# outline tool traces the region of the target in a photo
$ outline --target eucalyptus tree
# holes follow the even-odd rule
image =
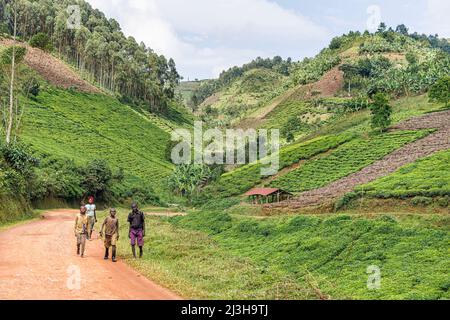
[[[169,102],[174,99],[174,90],[180,78],[173,60],[158,55],[143,43],[139,43],[132,37],[125,37],[118,22],[113,19],[107,19],[101,11],[92,8],[90,4],[82,0],[73,1],[69,0],[54,1],[50,0],[15,0],[17,11],[17,35],[21,40],[28,41],[37,33],[44,32],[51,38],[53,47],[59,56],[75,66],[83,72],[87,72],[89,79],[106,89],[116,91],[124,98],[131,102],[148,105],[149,110],[162,112]],[[13,2],[9,0],[0,0],[0,17],[4,22],[0,27],[13,34],[13,18],[10,8]],[[74,29],[68,28],[67,23],[69,16],[67,6],[77,4],[80,9],[81,27]]]

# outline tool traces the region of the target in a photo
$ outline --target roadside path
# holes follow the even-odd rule
[[[104,248],[101,239],[87,241],[85,259],[76,256],[76,242],[73,232],[74,218],[77,212],[73,210],[59,210],[45,213],[42,220],[26,223],[0,232],[0,300],[18,299],[23,300],[113,300],[117,299],[134,300],[164,300],[181,299],[177,295],[149,280],[135,271],[120,260],[116,263],[103,260]],[[80,276],[79,289],[76,288],[78,271]]]

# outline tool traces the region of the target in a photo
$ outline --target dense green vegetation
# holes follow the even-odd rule
[[[285,76],[289,75],[292,62],[291,57],[284,61],[281,57],[277,56],[272,59],[269,58],[265,59],[259,57],[249,63],[245,64],[241,67],[236,66],[224,71],[220,74],[218,79],[201,82],[199,87],[194,91],[191,97],[191,101],[192,105],[196,106],[200,104],[211,95],[219,90],[228,86],[238,79],[243,76],[249,71],[259,70],[263,69],[268,71],[272,71],[277,74]]]
[[[66,9],[74,2],[67,0],[62,1],[40,0],[22,0],[12,1],[1,0],[0,5],[0,30],[6,31],[9,35],[13,34],[15,12],[17,17],[17,36],[24,41],[31,41],[32,45],[42,44],[42,34],[50,35],[51,43],[45,44],[45,50],[53,47],[56,53],[78,68],[81,73],[85,73],[91,81],[108,90],[117,92],[124,101],[139,104],[144,104],[150,111],[163,111],[174,97],[174,91],[180,79],[174,61],[156,53],[142,43],[138,44],[134,38],[125,36],[116,20],[106,18],[103,12],[93,8],[88,2],[81,0],[76,2],[80,9],[81,21],[81,27],[69,29],[67,22],[73,13]]]
[[[261,68],[247,71],[241,76],[222,89],[218,95],[210,99],[213,101],[205,101],[203,105],[202,114],[202,119],[210,125],[221,126],[227,126],[234,121],[238,119],[242,119],[253,110],[261,106],[283,92],[286,76],[269,69]]]
[[[430,43],[418,40],[408,35],[392,31],[388,31],[364,36],[364,42],[360,44],[359,52],[362,57],[348,61],[340,67],[345,73],[346,82],[350,92],[370,93],[383,92],[398,96],[406,96],[423,93],[440,78],[450,73],[450,55],[439,48],[434,48]]]
[[[450,151],[444,151],[424,159],[419,160],[400,169],[396,173],[379,179],[366,185],[358,187],[356,190],[359,194],[366,196],[382,198],[409,198],[419,196],[429,197],[450,196],[450,172],[449,168],[450,158]]]
[[[210,166],[199,164],[182,164],[177,166],[168,179],[168,186],[170,190],[180,196],[188,197],[192,197],[198,192],[200,188],[205,186],[210,181],[217,179],[223,171],[223,166]]]
[[[404,145],[423,137],[428,134],[428,131],[417,132],[411,131],[403,131],[377,135],[368,138],[360,137],[344,144],[329,154],[315,160],[309,161],[300,167],[286,174],[271,182],[270,185],[274,187],[278,187],[291,192],[299,192],[319,188],[350,174],[356,172],[378,160]]]
[[[3,140],[0,144],[0,223],[17,220],[22,218],[31,216],[31,209],[28,197],[32,184],[28,176],[30,172],[37,163],[36,159],[32,157],[18,148],[4,146]]]
[[[444,103],[447,108],[449,106],[450,98],[450,76],[446,76],[438,80],[430,89],[429,96],[430,96],[430,100],[433,101],[437,102]]]
[[[389,100],[387,96],[381,93],[376,93],[373,98],[373,103],[369,106],[372,114],[371,124],[373,129],[377,129],[381,132],[385,131],[392,123],[391,114],[392,116],[392,108],[389,104]]]
[[[42,32],[40,32],[36,34],[30,39],[29,44],[33,47],[35,47],[45,51],[50,51],[54,48],[52,46],[50,37],[46,34]]]
[[[159,221],[151,221],[154,225],[167,230],[169,235],[159,235],[153,238],[155,245],[148,249],[147,262],[133,264],[143,271],[152,274],[159,274],[176,289],[183,291],[187,281],[194,289],[195,293],[204,298],[230,297],[241,298],[301,298],[316,299],[321,298],[344,299],[449,299],[447,270],[450,266],[447,257],[448,231],[436,225],[448,223],[448,218],[438,217],[435,226],[428,226],[418,217],[414,218],[416,225],[408,224],[388,216],[371,219],[339,215],[330,218],[305,216],[261,219],[257,220],[229,215],[223,212],[209,212],[193,213],[185,217],[170,218],[171,226]],[[367,268],[374,265],[381,269],[381,290],[371,290],[367,288],[368,275]],[[221,268],[203,274],[203,265],[216,265],[219,259],[225,265],[234,264],[243,274],[237,280],[232,268]],[[189,235],[195,239],[202,238],[204,234],[210,236],[206,243],[183,241]],[[199,266],[185,263],[190,257],[203,257]],[[253,271],[253,287],[249,282],[249,269]],[[181,263],[186,268],[177,268],[177,262]],[[228,281],[224,283],[223,276],[229,276]]]
[[[48,157],[63,159],[71,159],[80,164],[97,159],[105,159],[114,169],[123,168],[125,176],[124,184],[128,187],[119,187],[123,193],[139,186],[143,187],[151,186],[161,191],[162,180],[169,175],[173,166],[165,159],[166,147],[170,138],[169,134],[159,128],[146,118],[114,99],[101,95],[86,94],[55,89],[50,89],[41,93],[26,109],[22,132],[22,140],[28,144],[44,158]]]
[[[241,195],[262,181],[265,177],[261,175],[261,169],[264,165],[260,162],[246,165],[221,176],[219,180],[206,188],[204,192],[205,196],[217,196],[224,197]],[[281,149],[279,154],[280,160],[280,170],[294,164],[298,163],[299,161],[308,159],[338,146],[352,139],[353,136],[348,134],[333,136],[326,136],[311,140],[307,142],[294,144]]]

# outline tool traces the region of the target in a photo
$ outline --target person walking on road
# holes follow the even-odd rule
[[[86,215],[86,209],[83,205],[80,209],[80,212],[77,216],[75,220],[75,225],[74,232],[77,239],[77,255],[81,255],[81,258],[85,257],[84,256],[88,224],[88,219]]]
[[[112,262],[116,262],[116,246],[119,239],[119,221],[116,217],[117,212],[115,208],[111,208],[110,211],[110,216],[106,217],[104,221],[100,232],[100,236],[105,238],[104,239],[105,251],[105,255],[104,259],[107,260],[109,259],[109,250],[112,246]],[[103,234],[104,229],[105,233]]]
[[[90,196],[88,200],[89,204],[85,205],[87,211],[88,225],[88,230],[87,239],[91,241],[92,239],[92,233],[94,229],[95,223],[97,222],[96,211],[96,206],[94,203],[94,197]]]
[[[132,207],[132,211],[128,217],[128,222],[130,225],[129,233],[129,237],[131,242],[132,252],[135,259],[136,257],[136,251],[135,247],[137,242],[140,251],[139,256],[141,259],[143,255],[143,251],[145,232],[145,220],[144,213],[140,211],[137,204],[133,202]]]

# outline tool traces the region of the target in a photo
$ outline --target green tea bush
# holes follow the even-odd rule
[[[371,124],[372,122],[372,128],[378,130],[382,132],[386,130],[390,126],[392,122],[392,108],[389,103],[389,99],[387,95],[380,93],[378,93],[373,96],[373,101],[370,106],[370,108],[372,115]]]
[[[450,196],[445,196],[447,197],[443,197],[439,199],[438,200],[437,202],[440,207],[445,208],[450,206]]]
[[[238,217],[230,218],[219,211],[205,213],[198,213],[170,220],[176,227],[205,232],[222,248],[231,254],[269,269],[273,272],[280,272],[308,288],[308,275],[314,277],[320,290],[334,299],[448,299],[448,246],[449,236],[447,232],[438,228],[431,228],[418,224],[406,225],[387,215],[372,219],[356,218],[346,215],[338,215],[331,217],[306,216],[286,217],[253,220]],[[383,273],[383,284],[380,290],[367,290],[367,268],[372,265],[380,267]],[[221,231],[217,232],[217,221],[223,221]]]
[[[230,172],[224,174],[215,182],[204,189],[203,195],[211,197],[225,197],[241,195],[256,185],[265,178],[261,174],[262,163],[258,162],[252,164],[246,165]],[[318,138],[302,143],[298,143],[285,147],[280,150],[280,170],[298,162],[307,159],[336,147],[352,139],[354,135],[346,134],[334,136],[326,136]]]
[[[378,135],[368,138],[358,138],[344,144],[330,154],[315,160],[309,161],[297,169],[272,181],[270,186],[293,192],[300,192],[320,188],[332,182],[356,172],[382,158],[388,154],[408,143],[412,142],[427,135],[429,131],[422,131],[418,132],[410,131],[404,131]]]
[[[338,211],[342,209],[348,208],[348,207],[352,202],[355,199],[359,196],[358,193],[351,192],[346,194],[345,195],[337,200],[335,204],[335,211]]]
[[[399,198],[404,199],[416,197],[426,197],[430,198],[437,197],[441,197],[445,198],[450,195],[450,176],[448,168],[450,161],[450,151],[443,151],[405,166],[389,176],[384,177],[365,185],[355,188],[356,192],[364,192],[365,196],[380,198]]]
[[[411,200],[411,204],[415,206],[428,206],[432,204],[433,203],[433,199],[428,197],[418,196],[416,197],[415,197]]]
[[[22,141],[30,146],[39,158],[44,158],[50,155],[56,159],[73,161],[77,167],[83,167],[94,160],[103,159],[115,175],[123,168],[124,177],[120,186],[114,186],[115,194],[121,194],[125,197],[132,189],[141,189],[149,183],[154,191],[164,193],[165,187],[165,181],[174,168],[172,164],[166,160],[166,145],[170,139],[170,135],[145,117],[128,106],[122,104],[112,97],[101,95],[72,92],[56,89],[42,90],[35,100],[30,99],[24,114],[21,136]]]

